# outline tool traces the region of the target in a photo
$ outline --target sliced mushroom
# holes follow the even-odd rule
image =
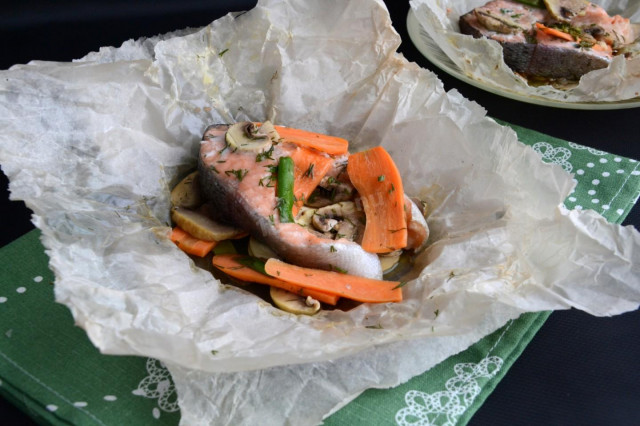
[[[254,123],[247,121],[236,123],[229,127],[225,135],[225,139],[230,148],[233,150],[237,149],[243,151],[253,151],[257,152],[266,150],[270,148],[272,144],[272,140],[268,134],[260,132],[260,129]]]
[[[210,217],[207,213],[207,205],[205,205],[198,210],[192,210],[181,207],[174,207],[171,212],[171,217],[175,224],[196,238],[208,241],[219,241],[236,238],[244,234],[243,230],[217,222]]]
[[[355,189],[348,179],[338,178],[328,175],[321,180],[316,189],[306,201],[306,205],[312,207],[319,208],[339,202],[351,200],[353,199],[356,193]]]
[[[273,142],[277,142],[280,140],[280,136],[271,122],[267,120],[263,122],[259,129],[259,133],[263,134],[267,134]]]
[[[197,171],[188,175],[177,184],[171,192],[171,196],[170,196],[172,207],[182,207],[190,209],[194,209],[200,206],[203,202],[199,182],[199,175]]]
[[[554,19],[566,21],[571,20],[574,16],[584,15],[587,8],[590,4],[590,2],[586,0],[544,0],[544,3],[547,9]]]
[[[364,217],[363,212],[358,210],[354,201],[344,201],[317,209],[313,217],[312,222],[314,227],[325,234],[332,233],[335,239],[345,238],[350,240],[355,241],[361,233],[360,230],[364,225]]]
[[[320,231],[326,233],[332,231],[336,225],[337,225],[338,221],[329,217],[315,213],[312,218],[312,223],[315,228]]]
[[[321,306],[319,301],[312,298],[310,296],[302,297],[295,294],[275,287],[270,287],[270,295],[275,305],[282,310],[295,314],[310,315],[314,315],[320,310]]]
[[[299,211],[295,219],[295,223],[306,228],[310,227],[312,223],[312,219],[317,209],[310,208],[305,206],[302,206]]]
[[[381,265],[383,273],[387,273],[396,267],[399,262],[401,254],[402,254],[402,250],[396,250],[396,251],[382,255],[378,255]]]

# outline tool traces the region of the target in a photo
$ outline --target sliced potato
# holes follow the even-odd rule
[[[199,175],[197,171],[185,177],[181,182],[177,184],[171,192],[171,201],[172,207],[182,207],[190,209],[194,209],[200,206],[203,202],[199,182]]]
[[[308,296],[306,297],[302,297],[295,294],[275,287],[270,287],[270,295],[275,305],[279,308],[287,312],[304,315],[315,315],[321,308],[320,302]]]
[[[204,213],[202,209],[198,211],[188,209],[181,207],[173,207],[171,214],[172,220],[182,229],[196,238],[208,241],[219,241],[236,238],[244,234],[243,230],[217,222]]]
[[[278,258],[278,255],[269,247],[260,241],[254,238],[255,237],[250,237],[248,245],[248,252],[250,256],[256,257],[261,259]]]

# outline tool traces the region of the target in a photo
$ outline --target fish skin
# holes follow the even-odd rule
[[[276,200],[275,188],[259,187],[256,183],[261,176],[269,176],[264,164],[258,163],[255,169],[250,168],[245,178],[249,183],[252,193],[243,190],[243,183],[231,175],[224,173],[230,166],[219,161],[233,162],[235,155],[250,155],[255,164],[255,153],[221,151],[224,146],[224,133],[229,125],[213,125],[206,128],[201,145],[198,166],[201,187],[204,197],[215,205],[215,219],[245,229],[253,236],[269,245],[283,260],[301,266],[329,270],[335,270],[374,279],[382,279],[382,270],[377,255],[364,251],[360,245],[346,239],[334,240],[321,238],[297,224],[280,224],[275,208]],[[273,156],[275,165],[279,156],[285,156],[296,146],[281,143],[275,146]],[[268,209],[260,208],[258,198],[268,205]],[[273,222],[266,212],[270,212],[274,218]],[[216,168],[217,172],[213,171],[212,166]]]

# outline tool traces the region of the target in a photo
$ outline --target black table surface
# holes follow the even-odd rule
[[[596,318],[576,310],[554,312],[515,364],[471,420],[469,425],[640,425],[640,310],[609,318]],[[147,0],[106,2],[65,0],[61,1],[24,1],[4,8],[0,21],[0,69],[32,60],[70,61],[102,46],[118,46],[127,39],[151,36],[186,27],[200,27],[229,12],[250,9],[257,2],[245,0],[210,1],[198,0]],[[552,108],[523,103],[494,95],[460,81],[439,70],[419,53],[410,40],[406,30],[409,1],[386,1],[393,24],[403,40],[399,51],[408,59],[438,74],[447,90],[456,89],[464,96],[482,105],[490,116],[614,154],[640,159],[639,109],[592,111]],[[0,248],[31,230],[30,211],[20,201],[9,201],[7,177],[0,173],[0,214],[4,231],[0,236]],[[35,425],[29,417],[0,398],[0,423],[11,425]],[[640,207],[636,206],[623,224],[640,229]]]

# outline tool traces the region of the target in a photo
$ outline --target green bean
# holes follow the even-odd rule
[[[294,222],[292,211],[294,200],[294,163],[292,157],[281,157],[279,161],[277,175],[277,207],[279,214],[281,223],[290,223]]]

